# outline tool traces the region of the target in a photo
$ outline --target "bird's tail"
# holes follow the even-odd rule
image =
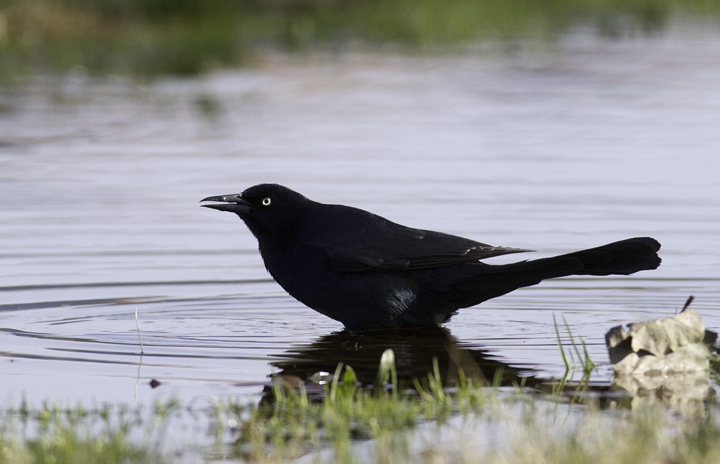
[[[475,286],[474,296],[482,295],[482,300],[458,302],[463,307],[477,304],[481,302],[507,293],[519,288],[534,285],[546,279],[575,275],[628,275],[639,271],[656,269],[662,261],[656,252],[661,248],[659,242],[649,237],[639,237],[624,240],[589,249],[558,256],[497,266],[488,266],[483,275],[464,283],[460,286]],[[467,295],[471,299],[472,291],[460,293]],[[478,292],[477,285],[483,286],[482,291]]]

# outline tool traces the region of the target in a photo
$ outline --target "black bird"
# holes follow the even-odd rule
[[[290,295],[311,308],[342,323],[348,330],[413,327],[436,325],[448,320],[458,309],[472,306],[522,287],[534,285],[545,279],[574,275],[624,275],[657,268],[661,261],[657,254],[661,244],[649,237],[633,238],[590,249],[559,256],[509,264],[491,265],[480,262],[484,258],[532,250],[492,246],[452,235],[402,226],[369,212],[348,206],[317,203],[286,187],[275,184],[261,184],[249,188],[242,193],[208,197],[200,201],[222,202],[201,206],[235,213],[244,221],[259,243],[259,249],[267,269],[273,277]]]

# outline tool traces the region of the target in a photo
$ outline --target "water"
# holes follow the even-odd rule
[[[709,329],[720,327],[720,129],[720,36],[676,31],[657,38],[606,40],[578,34],[564,39],[555,50],[417,57],[364,54],[301,57],[267,56],[248,69],[218,72],[202,78],[135,85],[119,78],[96,82],[79,73],[66,79],[40,78],[28,86],[2,91],[0,122],[0,401],[14,405],[23,397],[36,404],[45,400],[147,403],[160,394],[188,400],[227,395],[259,396],[271,373],[282,370],[289,376],[330,369],[342,358],[371,376],[384,346],[394,346],[401,367],[422,371],[434,354],[440,356],[444,375],[450,375],[452,360],[482,368],[504,364],[508,376],[559,377],[565,372],[557,348],[553,317],[567,321],[574,335],[583,338],[600,369],[592,375],[596,382],[611,379],[603,336],[613,325],[675,314],[690,294]],[[318,201],[356,205],[410,226],[446,231],[493,244],[540,250],[538,257],[585,248],[633,236],[651,235],[663,243],[661,269],[625,278],[564,279],[546,282],[461,311],[439,332],[387,336],[390,340],[337,334],[343,327],[299,304],[268,278],[251,235],[235,216],[197,207],[201,197],[238,192],[259,182],[281,182]],[[141,357],[134,310],[138,311],[144,350]]]

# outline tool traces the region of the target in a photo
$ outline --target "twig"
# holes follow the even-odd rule
[[[140,342],[141,351],[141,355],[145,354],[144,353],[144,351],[141,333],[138,317],[137,306],[135,308],[135,319]]]
[[[685,311],[690,305],[693,301],[694,300],[694,296],[691,295],[687,300],[682,310],[681,309],[681,313]]]
[[[134,397],[137,401],[137,391],[140,379],[140,373],[142,365],[143,359],[143,354],[141,353],[140,361],[138,365],[138,369],[137,374],[135,387],[134,392]]]
[[[140,370],[142,366],[144,351],[141,333],[138,317],[137,306],[135,308],[135,319],[141,347],[141,354],[140,361],[138,367],[137,377],[135,387],[135,399],[137,399],[137,390],[140,378]]]

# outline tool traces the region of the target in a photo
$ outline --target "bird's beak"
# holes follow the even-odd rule
[[[242,215],[247,214],[256,208],[242,198],[241,194],[231,194],[227,195],[213,196],[202,199],[201,202],[209,201],[220,202],[224,202],[219,204],[205,204],[201,206],[222,211],[233,212]]]

